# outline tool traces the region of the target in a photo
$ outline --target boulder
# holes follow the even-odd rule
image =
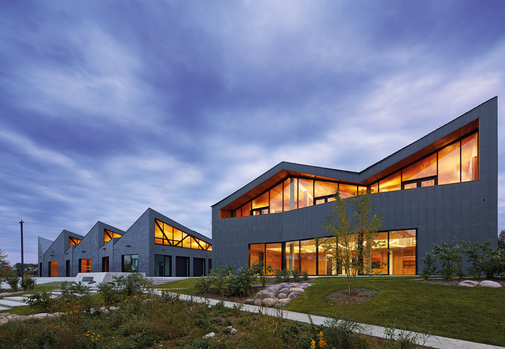
[[[287,295],[290,293],[290,289],[286,287],[287,288],[283,288],[279,290],[279,293],[283,293]]]
[[[296,292],[291,292],[288,297],[293,300],[293,299],[297,299],[302,297],[300,293]]]
[[[278,293],[277,297],[280,301],[280,299],[285,299],[287,298],[287,294],[283,293]]]
[[[290,288],[299,287],[300,285],[300,283],[290,283],[289,286]]]
[[[254,303],[254,299],[246,299],[244,302],[244,304],[253,305]]]
[[[262,299],[258,298],[256,298],[254,302],[254,305],[258,306],[262,306]]]
[[[305,290],[301,288],[295,287],[296,288],[291,288],[290,291],[290,293],[295,292],[300,294],[304,293]]]
[[[289,287],[289,284],[284,282],[277,285],[281,286],[280,289]]]
[[[474,287],[480,284],[479,283],[478,281],[467,280],[465,280],[458,283],[458,286]]]
[[[273,285],[268,288],[270,288],[274,290],[275,292],[279,292],[280,289],[283,288],[280,284],[275,284],[277,285]]]
[[[275,290],[268,288],[266,289],[261,291],[256,294],[255,298],[258,299],[263,299],[275,297],[276,293]]]
[[[480,286],[486,287],[497,288],[501,287],[501,285],[497,282],[489,280],[485,280],[481,282],[480,281]]]
[[[267,298],[262,300],[262,305],[266,307],[273,307],[278,303],[278,299],[276,298]]]
[[[292,301],[291,300],[290,298],[287,298],[283,299],[279,299],[278,302],[282,304],[288,304]]]
[[[215,333],[214,332],[210,332],[212,333],[209,333],[203,336],[202,338],[205,339],[211,338],[215,337]]]
[[[303,286],[305,288],[313,285],[309,283],[304,283],[300,285]]]

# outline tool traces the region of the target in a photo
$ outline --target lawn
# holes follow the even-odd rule
[[[314,281],[314,286],[307,288],[302,298],[291,303],[286,310],[316,315],[329,316],[339,311],[344,313],[361,323],[383,326],[392,324],[412,330],[447,337],[495,345],[505,345],[505,287],[494,289],[477,286],[473,288],[422,283],[418,282],[412,277],[382,277],[358,277],[356,283],[357,288],[373,289],[377,292],[372,299],[366,303],[354,305],[345,305],[327,302],[326,297],[334,291],[347,288],[347,279],[342,277],[334,278],[319,278]],[[165,289],[184,294],[194,294],[191,288],[194,278],[162,285]]]

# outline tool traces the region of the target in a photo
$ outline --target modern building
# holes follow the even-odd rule
[[[356,172],[282,162],[212,206],[212,226],[215,267],[229,264],[237,266],[250,265],[256,261],[261,261],[276,268],[298,268],[312,275],[329,275],[341,272],[338,266],[332,265],[328,256],[321,246],[317,246],[314,237],[327,235],[323,227],[325,217],[330,213],[335,191],[339,190],[342,197],[349,198],[359,191],[368,190],[372,193],[376,212],[383,214],[383,224],[377,239],[379,246],[373,249],[371,264],[375,273],[398,275],[418,274],[420,268],[420,258],[442,239],[448,242],[454,238],[467,241],[497,240],[498,174],[497,98],[495,97],[364,170]],[[352,200],[348,200],[348,213],[354,212]]]
[[[40,237],[38,242],[39,276],[50,277],[64,276],[73,277],[79,273],[98,272],[122,272],[139,271],[148,276],[205,276],[212,267],[212,240],[188,228],[149,208],[138,219],[126,232],[102,222],[97,222],[85,236],[65,230],[53,241]]]

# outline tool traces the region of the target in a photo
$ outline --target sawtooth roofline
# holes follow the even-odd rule
[[[420,156],[430,151],[429,146],[460,131],[469,125],[472,129],[479,128],[478,121],[480,117],[480,110],[489,107],[494,116],[497,117],[497,95],[454,119],[439,127],[433,131],[359,172],[327,168],[318,166],[306,165],[283,161],[265,172],[250,182],[210,207],[214,207],[224,202],[230,202],[245,194],[257,186],[283,170],[291,172],[299,172],[305,174],[336,179],[346,182],[369,184],[386,176],[379,176],[380,173],[391,173],[395,171],[394,166],[410,157],[412,162],[417,160],[413,156],[417,153],[421,153]],[[450,143],[451,138],[448,138],[446,143]],[[425,149],[424,153],[421,151]]]

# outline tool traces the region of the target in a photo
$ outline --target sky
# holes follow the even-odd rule
[[[12,264],[20,262],[20,220],[24,221],[24,263],[37,263],[37,236],[53,240],[65,229],[84,236],[98,220],[126,231],[149,206],[189,228],[211,237],[211,206],[283,161],[359,172],[491,98],[498,95],[499,135],[505,135],[505,108],[501,98],[505,98],[505,1],[466,1],[295,1],[159,1],[13,1],[3,1],[0,7],[0,247]],[[499,162],[499,230],[505,229],[505,163]],[[499,157],[504,153],[505,141],[499,140]]]

